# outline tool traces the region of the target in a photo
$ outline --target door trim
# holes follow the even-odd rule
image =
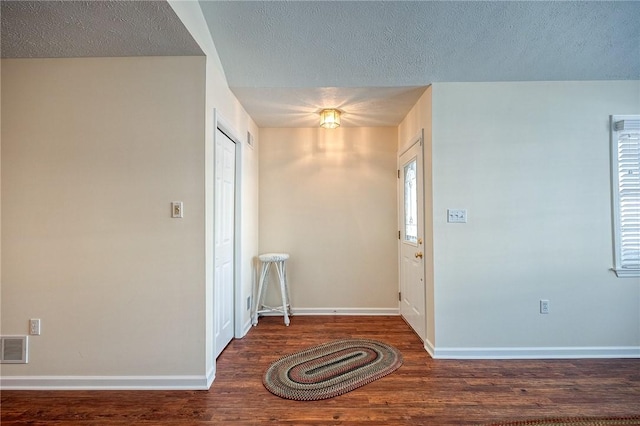
[[[397,156],[398,160],[403,155],[417,143],[420,143],[420,145],[423,145],[424,141],[424,129],[421,129],[418,133],[411,138],[410,138],[408,143],[403,146],[398,152]]]

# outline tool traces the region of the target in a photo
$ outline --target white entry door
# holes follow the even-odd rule
[[[234,336],[234,290],[235,270],[234,266],[235,236],[235,190],[236,144],[220,130],[216,128],[215,145],[215,171],[214,218],[215,264],[214,268],[215,350],[216,359]]]
[[[423,233],[424,219],[423,159],[422,136],[415,138],[412,145],[399,156],[399,196],[400,247],[399,252],[400,263],[399,267],[400,277],[400,314],[424,342],[425,337],[426,323],[425,312],[424,253]]]

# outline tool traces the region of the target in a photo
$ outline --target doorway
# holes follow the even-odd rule
[[[214,160],[214,311],[214,337],[215,357],[216,359],[234,337],[235,315],[236,263],[236,202],[237,198],[236,183],[236,142],[222,128],[216,127],[215,135]]]
[[[423,341],[426,337],[425,296],[424,239],[423,140],[423,131],[408,142],[400,153],[398,161],[398,201],[400,238],[399,249],[399,279],[400,283],[399,304],[399,310],[401,315]]]

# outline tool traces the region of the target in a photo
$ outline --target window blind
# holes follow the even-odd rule
[[[614,116],[612,120],[612,152],[613,167],[612,174],[615,178],[613,183],[614,189],[615,234],[616,246],[615,255],[616,261],[615,269],[618,276],[640,276],[640,116],[626,116],[621,120]]]

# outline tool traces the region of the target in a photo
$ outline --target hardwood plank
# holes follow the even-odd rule
[[[233,341],[218,358],[216,380],[209,391],[3,391],[1,397],[1,425],[44,424],[102,424],[106,425],[155,424],[241,424],[316,425],[339,424],[396,425],[452,425],[479,424],[502,420],[520,420],[544,417],[640,415],[640,359],[577,360],[432,360],[425,351],[422,343],[399,317],[378,317],[325,316],[319,317],[293,317],[291,326],[285,328],[280,317],[266,317],[242,339]],[[404,365],[390,375],[344,395],[324,401],[303,402],[284,400],[269,393],[262,384],[262,375],[270,363],[287,354],[335,339],[355,337],[377,339],[395,346],[403,353]]]

